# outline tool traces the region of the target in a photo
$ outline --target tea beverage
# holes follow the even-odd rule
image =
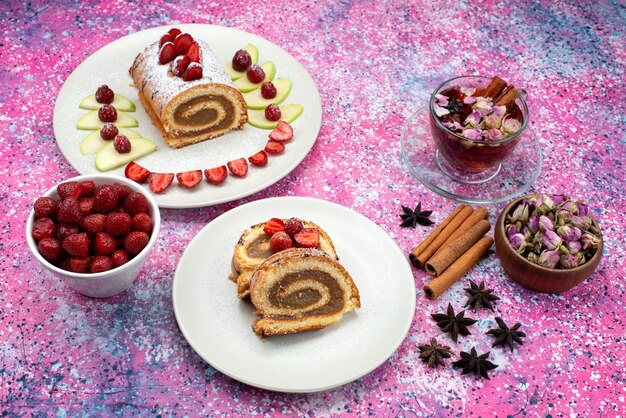
[[[528,109],[524,100],[517,89],[496,76],[491,79],[478,76],[466,76],[452,79],[445,82],[436,89],[430,100],[430,120],[431,132],[439,152],[453,168],[473,172],[481,172],[497,165],[507,158],[521,138],[528,121]]]

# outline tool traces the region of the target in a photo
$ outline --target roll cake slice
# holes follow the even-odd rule
[[[247,299],[249,296],[249,289],[250,279],[253,272],[258,267],[269,257],[273,254],[269,244],[271,236],[264,232],[265,223],[260,223],[243,232],[235,247],[231,267],[231,273],[228,278],[237,284],[237,292],[240,299]],[[320,233],[320,239],[317,248],[335,259],[338,259],[333,243],[327,233],[320,227],[312,222],[303,220],[303,228],[316,228]],[[285,223],[288,220],[282,219]]]
[[[253,324],[253,332],[262,337],[295,333],[323,328],[340,320],[344,314],[361,307],[359,292],[350,275],[338,261],[322,251],[315,249],[293,248],[273,254],[257,268],[252,275],[250,283],[250,297],[259,317]]]
[[[200,52],[200,60],[198,64],[191,63],[190,66],[202,65],[202,78],[186,81],[172,72],[170,63],[160,65],[159,58],[160,49],[159,42],[153,43],[137,56],[131,68],[131,75],[138,92],[139,99],[154,124],[161,132],[166,143],[175,149],[217,137],[231,130],[242,129],[247,121],[247,106],[241,93],[237,90],[212,51],[206,43],[196,39]]]

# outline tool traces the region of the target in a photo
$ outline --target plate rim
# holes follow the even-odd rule
[[[302,77],[306,79],[316,92],[311,104],[305,105],[317,108],[319,117],[315,117],[311,120],[313,127],[310,135],[314,138],[307,150],[288,164],[284,164],[284,168],[278,174],[267,181],[239,193],[216,199],[202,199],[202,202],[184,203],[162,203],[159,198],[161,195],[153,193],[159,207],[165,209],[180,209],[210,207],[244,198],[270,187],[290,174],[309,154],[316,142],[322,127],[323,113],[321,96],[317,84],[307,69],[292,55],[279,45],[259,35],[236,28],[219,25],[199,23],[182,23],[151,27],[128,34],[114,40],[102,46],[81,61],[71,72],[64,82],[55,98],[55,105],[53,109],[53,131],[56,145],[67,163],[80,175],[87,175],[97,173],[112,173],[99,171],[89,172],[82,172],[68,157],[57,139],[60,135],[58,126],[62,123],[58,120],[61,110],[61,104],[59,100],[65,89],[69,88],[68,83],[77,78],[76,72],[82,65],[91,60],[104,49],[123,43],[129,38],[150,32],[156,33],[176,27],[186,31],[193,31],[195,27],[204,30],[223,30],[235,32],[242,36],[262,39],[293,59],[297,64],[302,72]]]
[[[408,336],[415,317],[417,290],[415,284],[413,272],[409,263],[404,254],[397,244],[386,231],[370,219],[348,207],[329,201],[310,197],[298,196],[281,196],[262,199],[250,202],[232,209],[219,215],[202,228],[191,240],[183,252],[175,270],[172,282],[172,304],[176,322],[184,338],[196,354],[205,362],[226,376],[250,386],[266,390],[287,393],[310,393],[323,391],[339,387],[357,380],[377,369],[387,361],[398,349]],[[191,246],[198,237],[209,229],[214,221],[227,215],[234,216],[240,211],[252,207],[273,202],[285,202],[292,201],[312,202],[345,211],[376,228],[384,235],[395,253],[404,261],[402,265],[410,279],[410,301],[408,306],[410,314],[407,318],[397,340],[390,347],[380,359],[376,361],[373,367],[364,369],[357,374],[323,386],[293,389],[268,385],[235,375],[219,365],[214,365],[189,337],[184,324],[181,322],[179,310],[176,301],[177,289],[181,280],[179,271],[182,263],[188,255]]]

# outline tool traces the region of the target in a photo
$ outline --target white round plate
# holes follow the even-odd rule
[[[387,360],[405,338],[413,320],[416,293],[412,271],[405,256],[390,237],[373,222],[348,208],[320,200],[298,197],[280,197],[256,201],[233,209],[216,218],[197,234],[183,254],[175,273],[173,287],[173,307],[181,331],[193,349],[214,368],[239,381],[256,387],[283,392],[315,392],[343,385],[364,376]],[[255,318],[253,304],[238,299],[235,284],[228,279],[234,247],[243,231],[252,225],[266,221],[273,217],[288,218],[293,216],[313,221],[325,229],[333,241],[342,264],[350,273],[360,293],[362,309],[345,314],[341,321],[324,329],[297,334],[272,337],[261,340],[250,328]]]
[[[248,124],[241,131],[231,131],[218,138],[178,149],[170,148],[163,140],[160,132],[153,124],[140,103],[128,71],[138,53],[157,40],[172,26],[150,29],[129,35],[110,43],[93,54],[75,69],[63,86],[57,98],[53,121],[55,137],[62,153],[72,166],[81,174],[97,173],[94,155],[83,156],[80,151],[81,141],[92,131],[78,130],[76,124],[80,117],[88,111],[79,108],[79,103],[103,84],[107,84],[116,92],[128,98],[135,103],[137,110],[130,114],[138,120],[139,126],[135,129],[144,137],[152,140],[157,144],[158,150],[136,161],[153,172],[173,173],[221,166],[231,160],[252,155],[264,148],[270,131],[256,128]],[[221,62],[226,63],[231,59],[235,51],[252,42],[259,49],[259,64],[272,60],[276,66],[276,77],[288,77],[294,86],[283,104],[296,103],[303,104],[304,113],[293,122],[294,139],[286,145],[286,150],[283,154],[271,156],[268,165],[262,168],[251,166],[246,177],[241,179],[229,176],[221,186],[214,186],[203,181],[195,188],[187,191],[175,181],[164,193],[155,195],[158,206],[166,208],[184,208],[214,205],[244,197],[270,186],[291,172],[305,157],[315,142],[321,126],[321,100],[314,81],[303,66],[287,52],[263,38],[236,29],[202,24],[187,24],[175,26],[197,38],[207,42]],[[124,177],[124,166],[109,172]]]

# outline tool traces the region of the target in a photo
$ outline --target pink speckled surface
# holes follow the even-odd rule
[[[0,411],[11,416],[39,412],[44,415],[224,415],[324,416],[345,414],[399,416],[473,415],[626,416],[624,245],[625,115],[623,79],[626,62],[623,25],[626,11],[621,1],[536,1],[532,2],[462,1],[452,5],[421,1],[355,2],[312,1],[290,2],[167,2],[162,0],[129,2],[103,0],[84,2],[3,2],[0,6],[1,37],[0,44],[0,157],[3,180],[0,186],[1,251],[0,316]],[[523,289],[508,279],[493,252],[467,276],[477,281],[485,280],[501,298],[495,309],[509,323],[521,321],[528,340],[513,353],[495,347],[490,354],[499,367],[488,382],[461,375],[457,369],[430,370],[417,359],[417,346],[434,336],[449,342],[455,352],[477,345],[480,352],[488,350],[492,339],[481,334],[495,324],[489,311],[471,312],[479,321],[472,335],[454,344],[427,317],[451,302],[457,309],[465,302],[462,280],[438,300],[430,303],[418,291],[418,309],[407,339],[387,362],[367,376],[337,389],[315,394],[279,394],[256,389],[227,378],[202,361],[182,337],[172,312],[171,289],[174,270],[187,243],[210,220],[239,204],[271,196],[300,195],[326,199],[354,209],[380,225],[407,254],[431,229],[422,227],[412,230],[399,228],[400,204],[434,208],[437,223],[458,204],[434,194],[413,179],[400,159],[399,138],[402,126],[434,86],[449,77],[470,73],[501,76],[527,88],[532,126],[542,145],[545,163],[534,190],[563,192],[590,200],[605,235],[604,259],[596,273],[572,291],[559,295],[540,295]],[[63,82],[85,57],[115,39],[143,29],[173,23],[208,23],[234,27],[262,36],[287,50],[310,71],[322,96],[323,124],[317,143],[301,165],[272,187],[236,202],[192,210],[164,210],[161,236],[132,290],[103,301],[83,297],[46,273],[30,254],[23,237],[27,214],[36,197],[55,183],[75,174],[56,146],[52,128],[52,109]],[[421,288],[427,275],[414,270],[416,287]],[[492,222],[503,204],[489,206]]]

